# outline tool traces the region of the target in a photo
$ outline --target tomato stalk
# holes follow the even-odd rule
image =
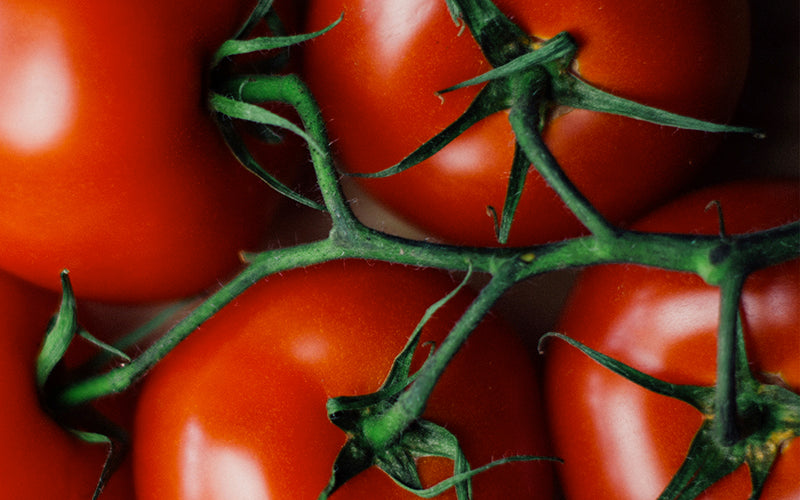
[[[315,142],[310,151],[325,206],[331,216],[332,228],[328,239],[293,247],[273,250],[249,256],[250,266],[202,304],[172,330],[128,365],[76,383],[65,389],[59,398],[62,404],[70,406],[123,390],[141,377],[176,345],[207,319],[252,284],[265,276],[285,270],[337,259],[352,258],[373,259],[405,264],[465,271],[472,267],[475,271],[495,275],[508,266],[514,269],[513,283],[550,271],[614,262],[626,262],[697,273],[706,278],[718,270],[708,259],[719,246],[719,237],[644,233],[626,230],[614,230],[607,232],[614,237],[585,236],[559,242],[522,248],[479,248],[444,245],[395,237],[365,226],[354,216],[342,191],[328,146],[324,123],[313,97],[297,76],[279,76],[240,77],[229,81],[234,97],[250,103],[273,100],[294,105],[302,118],[306,132]],[[796,237],[800,226],[799,222],[766,231],[731,237],[736,244],[730,255],[752,263],[751,270],[793,259],[798,253]],[[571,206],[579,206],[582,202],[576,190],[565,183],[553,187]],[[587,222],[593,213],[586,204]]]
[[[540,133],[544,129],[548,115],[554,107],[571,107],[619,115],[667,126],[710,132],[730,132],[760,135],[756,129],[713,123],[661,110],[610,94],[580,79],[571,68],[578,46],[566,32],[542,42],[534,41],[509,19],[489,0],[449,0],[448,5],[455,20],[461,19],[470,30],[487,60],[495,68],[484,74],[441,91],[443,93],[470,85],[486,84],[463,114],[453,123],[395,165],[374,173],[350,173],[356,177],[383,177],[397,174],[428,159],[475,123],[496,112],[508,109],[531,108],[531,99],[537,104],[525,114],[525,120],[516,119],[518,126],[537,127]],[[497,242],[506,244],[525,179],[525,167],[522,154],[515,154],[503,212],[497,233]],[[549,153],[543,142],[534,145],[529,143],[529,159],[547,157]],[[491,213],[495,212],[494,207],[488,207]]]
[[[227,125],[230,119],[244,119],[283,128],[306,139],[322,197],[321,207],[331,216],[330,236],[320,241],[246,256],[250,265],[151,346],[126,365],[74,383],[60,391],[53,401],[68,408],[127,388],[147,372],[199,326],[254,283],[280,271],[346,258],[372,259],[419,266],[485,273],[493,278],[403,391],[387,394],[379,413],[366,415],[353,426],[361,433],[357,444],[375,455],[403,441],[423,412],[434,385],[477,324],[499,297],[516,283],[547,271],[617,262],[625,262],[695,273],[722,287],[717,388],[681,387],[647,380],[650,389],[692,403],[709,417],[715,441],[726,450],[744,442],[735,432],[737,418],[754,407],[753,401],[766,404],[776,422],[798,421],[795,402],[778,410],[771,400],[762,401],[763,386],[755,392],[742,380],[742,340],[736,336],[739,289],[746,273],[800,256],[800,221],[766,231],[724,238],[705,236],[644,233],[619,229],[608,222],[570,181],[542,141],[543,117],[553,102],[607,111],[624,109],[626,115],[704,129],[753,131],[712,125],[643,107],[599,92],[577,79],[567,68],[576,46],[568,35],[559,36],[532,49],[535,44],[487,0],[451,0],[451,4],[465,22],[497,70],[469,83],[488,82],[474,103],[458,121],[397,166],[374,176],[394,174],[428,157],[481,118],[503,109],[510,109],[509,118],[517,135],[518,151],[500,233],[507,235],[529,161],[592,234],[559,242],[520,248],[480,248],[443,245],[395,237],[365,226],[354,215],[342,191],[321,113],[310,91],[296,75],[234,75],[215,82],[209,102],[237,156],[252,171],[297,202],[318,205],[271,182],[270,175],[255,165]],[[300,115],[302,127],[280,120],[260,106],[269,102],[289,103]],[[258,45],[228,44],[215,63],[258,46],[277,46],[289,40],[271,40]],[[607,365],[637,380],[647,377],[606,359]],[[356,450],[348,447],[352,460],[362,460]],[[793,401],[791,395],[782,394],[778,401]],[[373,457],[358,464],[373,464]]]
[[[432,346],[431,353],[419,371],[411,374],[411,362],[419,343],[423,328],[442,306],[446,305],[470,280],[471,273],[467,272],[460,285],[427,309],[401,353],[397,356],[384,383],[376,393],[359,396],[346,396],[329,399],[327,406],[329,419],[348,434],[348,441],[337,456],[329,483],[319,498],[324,500],[353,476],[370,467],[377,466],[389,475],[398,485],[423,497],[433,497],[454,486],[459,498],[471,498],[470,477],[491,468],[514,461],[543,460],[557,460],[552,457],[530,456],[516,456],[500,459],[473,469],[467,460],[456,436],[445,428],[422,418],[430,392],[460,346],[455,337],[466,338],[477,324],[456,327],[440,346]],[[422,483],[413,458],[435,456],[451,459],[454,465],[453,476],[425,489]],[[458,322],[463,325],[467,317],[474,317],[479,323],[486,311],[475,305],[484,302],[490,307],[492,300],[478,297]]]
[[[730,389],[717,385],[709,387],[667,383],[631,367],[561,334],[549,333],[540,339],[539,350],[543,353],[543,345],[551,338],[561,339],[579,350],[604,367],[653,392],[691,404],[703,414],[703,421],[691,444],[683,463],[661,494],[658,500],[692,500],[712,485],[744,464],[749,466],[753,488],[750,499],[758,499],[774,462],[780,454],[782,446],[800,435],[800,396],[780,386],[761,383],[754,378],[749,369],[741,321],[734,328],[733,343],[736,371],[732,378],[737,388],[735,395],[730,394]],[[720,430],[727,431],[718,420],[720,413],[716,407],[722,399],[729,406],[740,409],[735,416],[742,425],[742,434],[720,437]]]
[[[533,162],[538,172],[547,182],[554,189],[561,194],[564,202],[582,223],[599,239],[611,240],[616,237],[617,231],[591,204],[558,166],[556,159],[545,145],[540,133],[530,125],[535,122],[538,107],[534,98],[521,100],[512,107],[509,118],[516,135],[518,143],[524,152],[529,161]],[[521,93],[531,96],[535,95],[532,90],[526,86]],[[528,105],[527,100],[535,101]]]
[[[745,278],[744,274],[735,272],[730,274],[720,287],[721,294],[717,343],[717,387],[715,403],[715,414],[717,437],[723,445],[731,446],[741,438],[737,423],[740,415],[737,406],[737,383],[739,372],[737,368],[737,352],[736,333],[738,321],[740,297]]]
[[[547,69],[552,79],[547,83],[553,88],[550,97],[553,104],[611,113],[678,128],[711,132],[733,132],[760,135],[758,130],[748,127],[742,127],[718,124],[680,115],[637,103],[603,91],[578,78],[570,69],[577,47],[572,41],[572,51],[541,63],[542,68]],[[449,4],[455,18],[461,18],[472,33],[488,61],[496,68],[510,63],[516,59],[527,56],[533,51],[541,50],[524,32],[497,8],[491,0],[450,0]],[[569,35],[562,33],[550,41]]]
[[[137,380],[201,324],[248,287],[263,277],[285,270],[335,259],[352,257],[385,260],[409,264],[486,272],[495,276],[445,341],[424,365],[409,388],[381,413],[370,416],[363,421],[364,446],[372,450],[388,449],[409,432],[417,432],[412,425],[424,411],[427,399],[441,374],[479,320],[497,299],[515,283],[533,275],[560,268],[618,261],[636,262],[697,272],[709,266],[709,255],[719,255],[719,237],[686,237],[624,231],[614,232],[614,237],[600,239],[597,235],[523,249],[491,249],[450,247],[400,239],[363,226],[352,214],[339,188],[337,175],[331,163],[331,158],[324,146],[313,153],[320,185],[324,186],[325,202],[332,216],[333,226],[329,238],[315,243],[250,256],[251,263],[248,269],[225,286],[131,363],[95,378],[81,381],[67,388],[61,395],[61,403],[72,405],[124,389]],[[319,144],[326,144],[323,128],[311,96],[304,91],[301,82],[282,77],[276,80],[256,80],[236,87],[245,90],[241,95],[256,100],[268,97],[293,103],[306,119],[306,128]],[[798,251],[792,244],[797,232],[796,225],[770,230],[767,235],[760,234],[731,238],[738,243],[733,255],[739,251],[763,253],[757,248],[769,247],[774,249],[763,265],[792,258]],[[567,200],[572,194],[570,188],[559,186]],[[749,241],[756,242],[755,248],[750,249]],[[247,94],[251,90],[259,95]]]
[[[527,53],[531,42],[529,36],[515,24],[510,22],[506,16],[496,7],[493,2],[481,0],[451,0],[448,4],[454,19],[461,19],[470,30],[490,63],[496,67],[506,64]]]
[[[418,373],[416,379],[407,390],[400,395],[396,403],[383,413],[364,422],[364,437],[376,447],[386,447],[398,438],[408,426],[422,415],[428,399],[441,375],[477,325],[513,282],[512,273],[506,272],[494,274],[492,279],[482,290],[470,307],[466,310],[445,340],[428,359]]]
[[[719,280],[720,300],[717,346],[717,389],[715,401],[715,426],[716,436],[720,443],[726,446],[732,446],[741,439],[740,423],[743,419],[738,404],[739,381],[742,377],[742,369],[736,364],[746,360],[746,354],[736,350],[742,348],[737,343],[736,331],[739,326],[739,308],[742,290],[754,259],[750,258],[743,259],[732,254],[732,242],[726,234],[722,207],[718,206],[720,227],[719,246],[709,255],[709,259],[716,269],[708,279]]]

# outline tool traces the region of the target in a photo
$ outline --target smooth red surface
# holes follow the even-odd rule
[[[460,35],[441,0],[314,0],[309,5],[309,31],[328,25],[344,13],[344,19],[336,28],[307,45],[304,73],[319,102],[344,171],[375,172],[395,164],[458,117],[479,90],[476,86],[439,96],[435,93],[491,69],[467,30]],[[690,116],[719,121],[730,120],[746,72],[749,49],[748,5],[744,0],[662,1],[614,0],[565,0],[542,2],[503,0],[495,3],[530,35],[545,40],[566,29],[580,43],[575,69],[584,80],[617,95]],[[721,137],[717,135],[683,131],[587,111],[559,109],[545,130],[545,140],[571,179],[610,220],[622,223],[660,203],[684,184],[698,169]],[[430,160],[391,178],[362,180],[360,185],[381,203],[434,237],[455,243],[496,245],[492,220],[487,214],[487,205],[502,210],[515,141],[504,112],[480,122]],[[583,228],[536,173],[530,175],[510,235],[510,245],[524,245],[561,239],[581,233]]]
[[[701,413],[681,402],[651,393],[604,368],[560,341],[552,340],[546,347],[546,398],[556,453],[566,460],[558,469],[568,499],[614,498],[618,500],[656,498],[683,461],[692,438],[701,423]],[[692,275],[633,266],[614,265],[589,269],[579,278],[557,330],[603,353],[667,382],[711,386],[715,381],[719,292]],[[755,375],[771,381],[779,377],[792,391],[800,391],[800,263],[796,260],[754,273],[745,284],[742,306],[749,360]],[[718,231],[717,210],[705,208],[711,200],[720,200],[729,235],[763,229],[800,219],[800,185],[795,181],[773,183],[750,181],[697,192],[670,204],[642,220],[637,229],[714,234]],[[800,497],[800,443],[796,438],[784,448],[761,499],[788,499]],[[706,492],[701,499],[748,499],[751,487],[747,469],[742,467]]]
[[[316,499],[329,480],[333,461],[346,436],[326,418],[325,401],[334,396],[364,394],[378,389],[396,356],[428,306],[446,295],[457,284],[444,273],[351,260],[291,271],[257,283],[169,354],[146,379],[137,416],[134,465],[138,499],[186,500],[243,498],[263,500],[277,498]],[[449,429],[459,438],[473,467],[507,455],[547,453],[535,370],[521,342],[496,317],[486,318],[451,365],[434,392],[424,417]],[[476,499],[553,498],[550,462],[506,464],[474,479]],[[409,499],[417,497],[397,487],[383,472],[373,468],[351,480],[332,499]],[[470,299],[466,292],[436,314],[423,335],[422,342],[441,340]],[[427,480],[443,479],[452,473],[452,463],[442,459],[427,459],[420,469]],[[430,350],[421,343],[416,366]],[[452,490],[438,498],[456,498]]]
[[[205,72],[212,51],[237,29],[255,3],[249,0],[204,2],[176,1],[125,2],[42,0],[8,0],[0,6],[0,180],[0,247],[0,267],[35,283],[56,289],[61,269],[69,268],[77,296],[103,300],[140,301],[168,299],[198,293],[227,278],[240,267],[239,251],[257,249],[264,238],[278,197],[237,163],[222,140],[206,108]],[[291,172],[298,154],[278,148],[266,150],[267,167]]]

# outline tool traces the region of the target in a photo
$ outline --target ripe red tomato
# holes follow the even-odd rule
[[[683,402],[649,392],[604,368],[568,345],[553,340],[546,349],[546,393],[555,451],[566,462],[558,468],[568,499],[612,498],[625,499],[656,498],[683,461],[692,438],[702,422],[700,413]],[[719,292],[693,275],[633,266],[612,265],[588,269],[578,281],[557,330],[601,352],[667,382],[709,386],[714,384]],[[745,283],[742,308],[749,359],[754,374],[773,380],[779,378],[790,390],[800,393],[800,266],[797,260],[756,272]],[[703,209],[710,200],[720,200],[728,234],[749,232],[796,220],[800,217],[800,186],[794,181],[786,183],[746,182],[703,190],[673,202],[644,219],[637,227],[648,230],[715,234],[718,230],[717,211]],[[800,441],[790,441],[778,459],[761,499],[784,499],[800,497]],[[703,499],[746,499],[752,491],[746,466],[741,468],[705,492]]]
[[[436,93],[491,69],[472,38],[453,23],[443,2],[436,0],[312,0],[308,30],[319,29],[345,14],[339,26],[308,44],[305,60],[306,78],[321,107],[344,170],[355,172],[377,172],[396,163],[455,120],[475,97],[479,87],[470,87],[440,96]],[[614,0],[564,0],[545,2],[496,0],[498,7],[535,38],[547,39],[566,29],[580,44],[574,68],[583,79],[611,93],[657,107],[708,120],[725,121],[730,118],[746,73],[749,45],[749,9],[745,0],[662,1]],[[553,114],[544,132],[544,139],[571,179],[608,219],[620,223],[670,197],[696,170],[719,140],[712,134],[682,131],[595,112],[561,109]],[[452,243],[497,245],[487,205],[502,211],[515,142],[505,112],[483,120],[429,160],[398,175],[380,179],[359,179],[360,185],[379,202],[432,235]],[[520,245],[556,240],[583,232],[583,228],[537,174],[529,176],[510,235],[509,244]]]
[[[58,288],[60,270],[69,268],[77,296],[116,301],[146,301],[196,294],[226,278],[240,266],[239,251],[257,249],[279,198],[233,159],[205,107],[204,72],[212,51],[243,22],[255,2],[250,0],[204,2],[201,9],[191,1],[115,3],[100,1],[66,2],[62,0],[8,0],[0,6],[0,56],[3,69],[0,79],[0,228],[0,267],[42,286]],[[270,167],[291,171],[294,150],[270,149]]]
[[[57,308],[57,296],[45,292],[4,273],[0,273],[0,318],[3,333],[0,337],[0,398],[6,403],[0,419],[0,441],[3,450],[0,454],[0,476],[3,486],[3,494],[6,498],[86,500],[91,498],[100,475],[107,451],[106,446],[83,443],[60,427],[40,408],[35,385],[34,366],[40,343],[50,318]],[[133,499],[129,471],[113,477],[100,499]]]
[[[349,260],[292,271],[260,281],[170,353],[145,380],[135,422],[134,467],[138,499],[146,499],[316,498],[329,481],[332,463],[347,436],[326,418],[325,401],[334,396],[366,394],[377,390],[426,308],[456,286],[444,273]],[[434,391],[424,418],[446,427],[458,437],[471,464],[476,466],[507,455],[546,453],[534,367],[518,339],[494,316],[484,321],[452,363]],[[550,462],[518,462],[493,469],[474,478],[475,498],[553,498]],[[359,475],[334,494],[333,498],[417,499],[396,485],[384,474],[374,467]],[[440,341],[471,299],[464,292],[437,313],[420,341]],[[441,459],[422,460],[423,479],[443,479],[452,473],[452,462]],[[422,347],[416,367],[429,350]],[[440,498],[455,498],[452,489]]]

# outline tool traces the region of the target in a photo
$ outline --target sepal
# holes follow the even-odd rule
[[[539,351],[543,353],[543,344],[550,337],[558,338],[578,349],[596,362],[646,389],[690,404],[701,412],[703,421],[691,444],[683,463],[661,494],[658,500],[693,500],[711,486],[745,464],[749,467],[753,488],[750,499],[758,499],[771,468],[786,443],[800,436],[800,396],[779,385],[761,383],[749,372],[740,320],[736,333],[738,364],[736,405],[738,409],[742,437],[731,445],[720,440],[719,420],[715,415],[715,402],[718,388],[666,383],[618,361],[562,334],[548,333],[540,340]]]
[[[62,298],[59,309],[51,321],[36,361],[36,384],[43,407],[61,427],[84,442],[108,446],[108,454],[99,475],[98,480],[92,499],[97,499],[112,474],[119,468],[127,454],[129,446],[128,434],[123,428],[108,419],[94,408],[88,405],[72,408],[53,407],[51,396],[56,372],[73,340],[78,336],[88,340],[103,352],[129,361],[130,359],[124,352],[96,338],[81,328],[77,320],[77,306],[68,272],[61,272]]]

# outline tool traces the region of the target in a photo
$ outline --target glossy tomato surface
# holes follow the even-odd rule
[[[566,461],[559,469],[567,499],[613,498],[622,500],[656,498],[682,463],[690,443],[701,422],[700,412],[682,402],[651,393],[598,365],[572,347],[555,340],[546,345],[546,395],[556,453]],[[709,386],[714,385],[719,292],[693,275],[633,266],[614,265],[588,269],[578,281],[557,330],[603,353],[667,382]],[[770,382],[778,382],[800,394],[800,264],[797,260],[753,273],[745,284],[742,307],[749,360],[755,376]],[[662,207],[635,227],[648,230],[713,234],[718,232],[717,211],[704,209],[711,200],[720,201],[729,235],[763,229],[800,219],[800,186],[796,181],[771,183],[750,181],[702,190]],[[786,500],[800,497],[800,441],[790,440],[779,458],[761,498]],[[704,499],[747,499],[752,490],[746,466],[741,468],[705,492]]]
[[[426,308],[447,294],[457,284],[444,273],[349,260],[292,271],[260,281],[171,352],[145,380],[137,418],[134,463],[137,498],[186,500],[243,498],[264,500],[274,498],[315,499],[327,484],[337,452],[345,442],[345,434],[328,420],[324,406],[329,397],[364,394],[377,390]],[[424,417],[447,428],[458,437],[471,464],[477,466],[508,455],[547,453],[537,392],[536,373],[518,338],[493,316],[484,321],[448,369],[433,394]],[[474,480],[476,498],[553,498],[550,462],[508,464],[481,475]],[[372,468],[354,478],[331,497],[335,499],[407,499],[419,498],[398,487],[382,471]],[[427,327],[421,342],[440,342],[470,299],[465,292],[439,311]],[[452,461],[426,458],[421,466],[423,478],[432,481],[452,475]],[[420,347],[416,367],[430,348]],[[438,498],[455,498],[452,490]]]
[[[491,69],[470,34],[454,24],[442,0],[312,0],[309,12],[309,30],[322,28],[344,14],[341,24],[306,46],[305,70],[308,82],[320,104],[343,169],[354,172],[377,172],[398,162],[454,120],[464,111],[479,89],[475,86],[442,95],[436,93]],[[675,112],[709,120],[726,121],[731,116],[746,73],[749,48],[749,10],[746,0],[678,0],[641,2],[637,0],[563,0],[544,2],[497,0],[495,5],[534,38],[547,39],[567,30],[580,44],[574,69],[581,78],[610,93]],[[624,222],[661,202],[690,178],[720,139],[712,134],[682,131],[595,112],[558,109],[543,132],[546,142],[572,180],[611,221]],[[513,153],[514,138],[505,111],[483,120],[429,160],[391,178],[362,180],[360,185],[379,202],[433,236],[454,243],[496,245],[492,221],[486,206],[502,211]],[[519,245],[556,240],[583,232],[583,228],[538,175],[530,175],[510,235],[510,244]]]
[[[3,333],[0,337],[0,397],[5,404],[0,419],[0,442],[2,449],[0,456],[0,477],[3,482],[3,498],[36,499],[87,500],[91,498],[100,476],[107,452],[106,446],[83,443],[63,429],[42,410],[37,395],[34,367],[40,344],[50,318],[58,306],[57,297],[1,272],[0,277],[0,323]],[[128,471],[123,470],[120,475],[113,477],[100,498],[111,500],[133,500],[132,485]]]
[[[256,1],[175,2],[126,2],[42,0],[8,0],[0,5],[0,180],[0,247],[0,267],[47,288],[58,288],[60,270],[69,269],[77,296],[103,300],[126,301],[158,300],[194,294],[226,278],[240,266],[239,251],[256,249],[262,241],[278,197],[236,162],[220,136],[205,106],[205,75],[211,52],[239,27]],[[279,148],[269,151],[267,168],[289,171],[297,153]]]

